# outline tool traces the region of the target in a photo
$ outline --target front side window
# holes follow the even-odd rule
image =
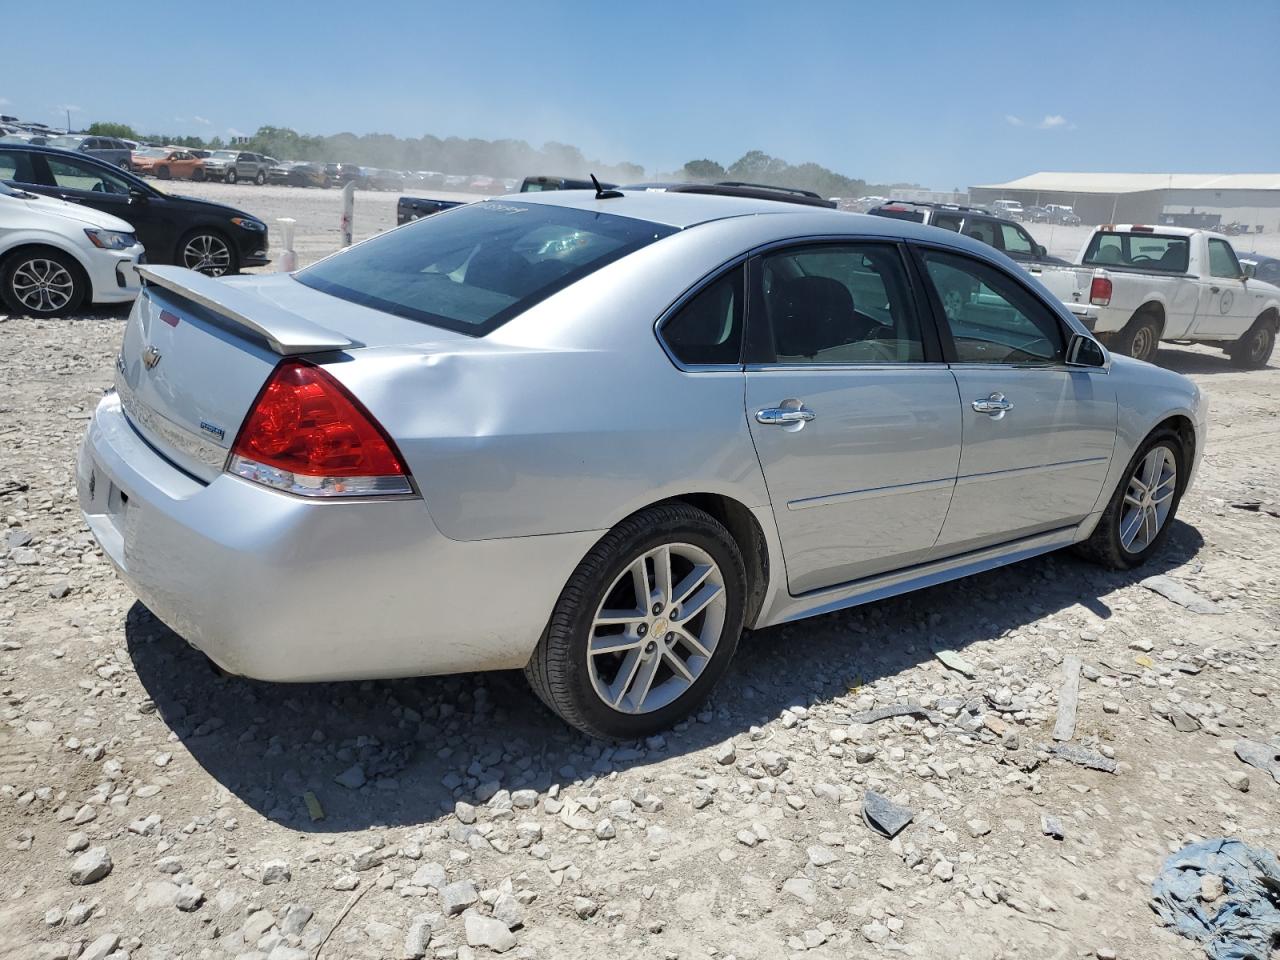
[[[1186,273],[1189,262],[1189,239],[1184,236],[1162,235],[1142,233],[1118,233],[1099,231],[1093,235],[1082,259],[1082,264],[1093,266],[1129,266],[1141,269],[1175,273]]]
[[[660,326],[661,336],[673,355],[684,365],[737,365],[741,359],[744,288],[744,267],[739,265],[707,285]]]
[[[1211,276],[1221,278],[1238,278],[1241,274],[1239,264],[1233,249],[1227,241],[1216,239],[1208,239],[1208,246]]]
[[[940,301],[959,363],[1060,363],[1065,357],[1065,340],[1058,318],[1028,290],[995,267],[962,256],[927,249],[922,254],[928,276]]]
[[[299,282],[344,300],[478,337],[484,335],[554,293],[614,261],[677,231],[674,227],[625,217],[545,204],[485,201],[456,208],[375,237],[328,258],[294,275]]]
[[[925,360],[920,326],[901,256],[895,246],[889,244],[815,245],[767,255],[761,261],[763,311],[770,327],[778,363],[872,364],[918,362]]]
[[[63,188],[100,193],[128,195],[131,185],[127,180],[95,165],[58,157],[50,156],[46,158],[50,172],[56,185]]]
[[[1000,224],[1003,243],[1003,249],[1010,254],[1019,254],[1029,256],[1034,255],[1034,247],[1030,237],[1016,226],[1012,224]]]

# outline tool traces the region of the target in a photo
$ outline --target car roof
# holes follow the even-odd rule
[[[510,195],[511,200],[561,206],[633,218],[680,228],[725,218],[765,214],[794,213],[798,208],[796,204],[780,201],[695,193],[639,190],[623,191],[621,196],[597,199],[594,190],[561,190],[514,194]],[[818,207],[804,207],[822,216],[851,216],[835,210]]]
[[[1258,253],[1253,251],[1243,252],[1237,251],[1237,255],[1238,259],[1258,263],[1280,263],[1280,258]]]
[[[1109,224],[1097,227],[1097,232],[1126,233],[1133,233],[1136,226],[1138,235],[1144,234],[1155,233],[1163,235],[1180,236],[1188,237],[1205,231],[1195,228],[1162,225],[1156,224]]]

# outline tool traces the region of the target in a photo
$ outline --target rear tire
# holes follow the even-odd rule
[[[1154,315],[1148,312],[1138,312],[1130,321],[1122,331],[1113,336],[1111,349],[1115,352],[1147,362],[1154,362],[1158,349],[1162,328],[1160,320]]]
[[[633,739],[662,731],[695,711],[727,668],[742,631],[746,596],[746,572],[738,547],[726,528],[709,515],[687,504],[675,502],[649,508],[621,522],[596,544],[574,571],[555,605],[547,627],[524,673],[537,696],[567,723],[589,735],[601,738]],[[691,617],[686,607],[698,605]]]
[[[1268,318],[1259,318],[1250,329],[1240,339],[1228,347],[1227,351],[1233,365],[1242,369],[1261,369],[1266,367],[1275,347],[1276,335],[1276,322]]]
[[[1112,569],[1127,570],[1143,563],[1163,545],[1173,524],[1185,486],[1189,466],[1182,438],[1173,429],[1161,428],[1147,437],[1130,460],[1095,529],[1088,539],[1076,545],[1075,549],[1081,556]],[[1148,477],[1153,477],[1156,488],[1151,495],[1154,501],[1168,492],[1168,510],[1160,517],[1158,503],[1153,504],[1147,517],[1142,517],[1143,492],[1134,487],[1135,481],[1149,488],[1152,484],[1144,482],[1144,470]],[[1155,472],[1150,471],[1151,464],[1160,457],[1159,450],[1169,455]],[[1156,530],[1152,533],[1142,524],[1156,522]],[[1172,466],[1173,476],[1169,478],[1166,470]]]
[[[17,316],[44,318],[62,316],[77,309],[89,297],[90,287],[88,279],[78,262],[68,255],[48,247],[32,247],[11,253],[0,265],[0,296],[10,312]]]
[[[194,169],[192,176],[192,180],[195,182],[202,182],[206,179],[206,175],[204,169],[200,167]]]

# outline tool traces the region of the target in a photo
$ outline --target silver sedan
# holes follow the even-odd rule
[[[99,404],[78,457],[78,493],[88,525],[129,586],[160,618],[229,672],[274,681],[344,680],[522,667],[540,698],[569,723],[597,736],[632,738],[666,727],[695,709],[726,669],[741,633],[917,589],[1069,546],[1118,569],[1137,565],[1161,547],[1204,448],[1206,405],[1196,387],[1180,375],[1106,353],[1060,302],[997,251],[949,231],[766,199],[673,192],[564,191],[470,204],[383,234],[293,274],[216,280],[173,267],[143,267],[147,284],[127,323],[114,388]]]

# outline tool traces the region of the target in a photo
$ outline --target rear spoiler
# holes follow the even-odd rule
[[[355,341],[277,306],[234,285],[185,268],[174,266],[141,265],[136,269],[145,282],[166,289],[203,307],[250,331],[264,340],[273,352],[283,356],[289,356],[342,349],[356,345]]]

